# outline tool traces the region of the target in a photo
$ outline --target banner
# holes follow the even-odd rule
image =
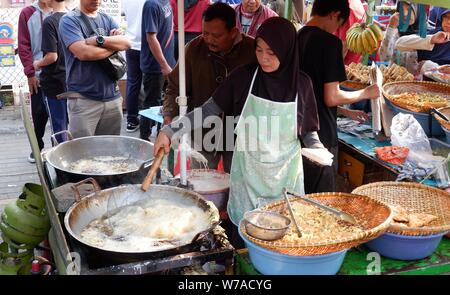
[[[0,67],[15,67],[15,52],[13,34],[13,25],[3,21],[0,25]]]

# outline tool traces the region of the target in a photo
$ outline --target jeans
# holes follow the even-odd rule
[[[34,129],[36,136],[38,144],[40,150],[42,150],[44,146],[43,138],[45,131],[46,125],[48,121],[48,115],[46,105],[44,101],[44,96],[41,88],[39,86],[38,92],[31,95],[31,110]]]
[[[131,49],[126,51],[126,57],[128,69],[127,72],[126,97],[127,118],[127,122],[130,122],[136,124],[138,123],[138,113],[139,95],[141,87],[142,81],[142,72],[140,68],[140,51]]]
[[[45,101],[47,109],[48,114],[50,118],[51,127],[52,129],[52,133],[54,134],[61,131],[68,130],[68,124],[67,103],[67,99],[58,99],[55,97],[45,95]],[[61,135],[56,135],[56,139],[59,143],[68,139],[65,136]]]
[[[178,52],[179,48],[178,41],[178,32],[175,32],[174,35],[174,56],[176,61],[178,61]],[[201,33],[185,32],[185,45],[198,36],[202,34]]]
[[[164,78],[161,73],[157,74],[144,74],[143,79],[145,98],[143,104],[143,108],[146,109],[152,107],[161,105],[163,87],[164,85]],[[142,116],[140,118],[140,139],[148,140],[151,134],[151,129],[154,123],[155,122],[151,120]]]

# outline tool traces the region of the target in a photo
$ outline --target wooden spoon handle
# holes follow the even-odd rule
[[[148,190],[149,186],[150,186],[152,181],[155,174],[159,168],[161,164],[163,158],[165,154],[164,149],[165,148],[160,148],[149,171],[142,184],[141,188],[144,192]]]

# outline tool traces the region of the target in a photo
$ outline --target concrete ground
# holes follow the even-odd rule
[[[28,182],[40,183],[35,164],[30,164],[27,160],[31,150],[27,135],[24,128],[20,112],[20,107],[5,107],[0,110],[0,213],[6,204],[15,200],[21,193],[23,185]],[[126,133],[126,120],[124,117],[121,134],[123,135],[137,137],[139,136],[139,130],[132,133]],[[50,138],[51,129],[47,124],[47,130],[44,139],[45,147],[51,147]]]

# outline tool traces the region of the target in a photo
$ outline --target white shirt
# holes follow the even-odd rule
[[[131,49],[141,51],[141,31],[142,15],[143,7],[146,1],[147,0],[122,0],[122,11],[124,12],[127,23],[127,27],[126,36],[131,40],[132,44]]]

